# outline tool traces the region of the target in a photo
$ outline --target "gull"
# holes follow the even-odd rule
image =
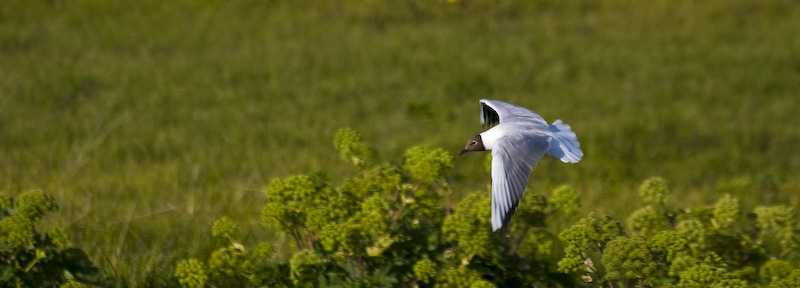
[[[467,152],[492,150],[491,177],[492,181],[491,188],[492,197],[491,206],[491,213],[492,231],[496,231],[508,225],[526,188],[529,176],[533,168],[545,153],[555,156],[565,163],[578,163],[583,155],[576,135],[567,124],[563,123],[560,119],[555,121],[550,125],[540,116],[534,112],[519,106],[496,100],[480,99],[480,121],[483,126],[499,124],[469,139],[464,149],[460,151],[459,156]]]

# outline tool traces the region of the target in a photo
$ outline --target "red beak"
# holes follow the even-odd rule
[[[459,156],[460,156],[465,153],[470,151],[467,151],[469,150],[464,149],[460,151],[458,155]]]

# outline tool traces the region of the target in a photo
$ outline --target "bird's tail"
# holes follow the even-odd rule
[[[569,125],[564,123],[560,119],[553,122],[553,124],[548,127],[548,131],[552,134],[552,139],[547,153],[558,158],[563,162],[568,163],[575,163],[579,162],[583,155],[582,151],[576,135],[571,129]]]

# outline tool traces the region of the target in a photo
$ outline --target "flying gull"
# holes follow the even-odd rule
[[[488,125],[499,124],[469,139],[464,149],[460,152],[459,156],[467,152],[476,151],[492,150],[491,176],[492,180],[492,193],[491,212],[492,230],[496,231],[508,225],[525,190],[531,170],[545,153],[552,155],[566,163],[578,163],[583,155],[576,135],[569,126],[560,120],[556,120],[550,125],[540,116],[531,110],[501,101],[481,99],[480,104],[480,118],[482,126]]]

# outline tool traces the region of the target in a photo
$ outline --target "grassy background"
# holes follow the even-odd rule
[[[276,177],[323,170],[335,182],[356,173],[332,148],[332,136],[340,127],[352,127],[388,161],[399,162],[404,150],[416,144],[434,144],[456,153],[470,136],[482,131],[478,119],[478,98],[498,99],[528,107],[550,121],[562,119],[576,130],[586,156],[578,165],[566,165],[553,158],[543,159],[534,171],[529,189],[542,193],[564,183],[580,189],[585,210],[625,216],[637,204],[635,189],[645,178],[658,175],[670,180],[676,205],[708,205],[725,191],[744,199],[744,208],[765,204],[800,205],[800,158],[797,154],[800,137],[800,6],[794,1],[554,1],[463,1],[455,5],[444,1],[188,1],[11,0],[0,3],[0,190],[13,194],[39,188],[57,197],[62,209],[46,223],[67,226],[74,239],[105,270],[132,285],[156,282],[159,277],[170,274],[175,259],[208,250],[210,224],[219,216],[228,215],[239,221],[246,243],[273,236],[258,223],[266,183]],[[451,179],[458,195],[485,190],[490,180],[481,154],[468,154],[455,160]]]

